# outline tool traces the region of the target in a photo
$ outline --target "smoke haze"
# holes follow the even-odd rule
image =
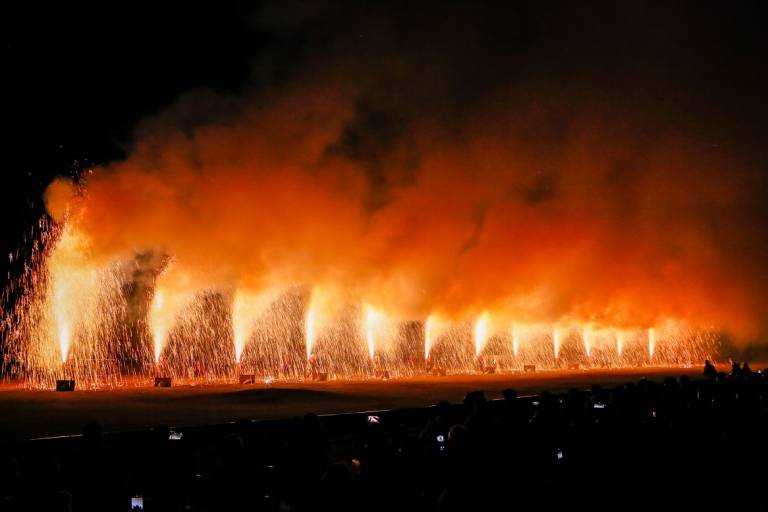
[[[524,322],[572,320],[641,328],[670,317],[721,330],[747,341],[765,332],[765,205],[764,149],[753,130],[759,116],[749,105],[752,92],[731,84],[724,76],[739,77],[740,65],[708,41],[718,16],[708,12],[686,25],[683,7],[660,10],[606,4],[599,19],[586,19],[577,6],[515,3],[503,8],[455,3],[414,7],[404,4],[380,5],[370,12],[352,5],[306,9],[282,2],[266,5],[253,19],[253,29],[269,35],[265,49],[253,63],[253,80],[236,96],[195,90],[139,125],[129,157],[83,174],[77,187],[64,178],[53,182],[45,195],[49,212],[57,221],[66,218],[88,242],[87,258],[102,263],[152,252],[174,258],[164,282],[197,290],[269,290],[282,287],[335,289],[351,302],[370,304],[400,318],[423,319],[435,311],[446,317],[464,317],[488,311]]]

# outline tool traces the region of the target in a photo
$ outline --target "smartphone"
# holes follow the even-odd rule
[[[172,430],[169,435],[169,440],[181,440],[183,437],[183,433],[174,431]]]
[[[446,448],[445,443],[445,435],[441,434],[439,434],[435,437],[439,447],[439,451],[443,452]]]
[[[376,415],[369,415],[367,418],[368,423],[371,424],[379,424],[380,422],[380,417]]]
[[[532,404],[534,407],[538,407],[540,405],[540,401],[536,400],[537,401],[532,401]]]
[[[598,402],[593,405],[594,410],[595,409],[604,409],[606,405],[604,403],[600,403]]]
[[[559,462],[563,460],[564,458],[564,452],[560,449],[559,448],[556,452],[555,456],[557,461]]]
[[[131,499],[131,510],[144,510],[143,505],[143,496],[137,495],[138,496],[133,496]]]

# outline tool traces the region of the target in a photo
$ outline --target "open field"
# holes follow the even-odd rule
[[[596,383],[611,386],[645,377],[659,381],[668,376],[701,376],[701,367],[685,368],[646,367],[642,368],[546,371],[541,372],[486,375],[423,376],[404,379],[314,382],[281,382],[251,385],[188,385],[169,388],[137,387],[57,393],[53,391],[28,390],[11,384],[0,388],[0,440],[7,441],[79,433],[83,424],[95,419],[108,431],[145,429],[161,423],[178,426],[223,423],[243,418],[264,419],[289,417],[311,412],[323,414],[424,406],[433,404],[442,399],[458,403],[468,391],[483,389],[489,398],[498,398],[505,388],[513,387],[521,394],[533,394],[543,390],[562,391],[572,388],[586,388]]]

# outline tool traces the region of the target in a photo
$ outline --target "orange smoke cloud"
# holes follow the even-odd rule
[[[762,248],[751,245],[750,213],[758,200],[750,187],[750,173],[738,159],[670,132],[649,138],[592,106],[568,117],[567,128],[553,137],[545,118],[563,113],[557,108],[543,117],[538,108],[505,107],[491,113],[483,108],[449,130],[428,119],[412,119],[382,150],[362,152],[354,134],[376,139],[380,132],[365,133],[360,121],[361,106],[355,95],[308,87],[306,92],[289,92],[268,102],[245,103],[240,115],[186,130],[164,128],[140,138],[130,158],[83,175],[79,197],[68,182],[53,182],[46,197],[49,211],[58,220],[64,210],[88,243],[88,257],[103,262],[151,251],[174,257],[174,268],[196,289],[241,287],[257,291],[289,286],[343,290],[349,300],[368,304],[403,318],[425,318],[433,313],[467,318],[488,311],[521,321],[556,321],[564,319],[624,326],[649,326],[666,317],[724,330],[747,340],[763,331],[765,282],[758,270]]]

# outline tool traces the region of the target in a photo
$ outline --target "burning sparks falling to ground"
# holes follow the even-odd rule
[[[305,376],[307,360],[317,352],[317,370],[331,373],[335,378],[371,376],[371,361],[376,359],[376,368],[388,370],[392,375],[411,375],[433,367],[456,372],[477,372],[477,358],[482,354],[486,364],[510,371],[531,363],[541,368],[553,368],[574,360],[586,366],[618,366],[644,364],[685,364],[713,357],[719,340],[716,334],[687,327],[682,322],[664,321],[653,327],[635,328],[578,324],[563,318],[558,324],[510,322],[506,313],[485,311],[472,322],[429,315],[422,321],[399,317],[366,303],[348,303],[348,295],[316,287],[311,293],[286,289],[251,290],[243,287],[215,290],[197,290],[172,260],[155,278],[143,319],[126,316],[125,284],[131,277],[118,263],[101,267],[85,265],[77,255],[85,249],[76,232],[62,230],[36,280],[40,285],[29,288],[42,291],[27,300],[12,333],[16,353],[27,362],[29,385],[42,385],[63,372],[79,379],[87,386],[118,385],[124,376],[153,374],[161,365],[175,378],[208,381],[231,379],[237,361],[267,379]],[[418,364],[402,349],[419,345],[425,360]],[[492,320],[512,326],[505,332],[492,332]],[[656,346],[659,335],[666,341],[661,347]],[[410,325],[423,325],[423,329],[411,330]]]

